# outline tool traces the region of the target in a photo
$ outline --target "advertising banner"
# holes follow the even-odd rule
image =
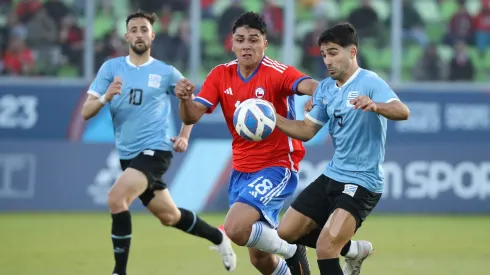
[[[73,116],[77,109],[81,96],[85,94],[85,87],[81,85],[65,86],[18,86],[0,85],[0,139],[21,139],[66,140],[68,135]],[[81,113],[75,115],[81,117]]]
[[[28,141],[19,142],[3,140],[0,144],[0,211],[106,211],[107,191],[120,174],[119,159],[112,146],[107,144],[88,144],[64,142]],[[388,145],[385,166],[385,192],[375,212],[406,213],[490,213],[490,169],[489,148],[484,148],[477,144],[467,143],[456,146],[452,143],[420,143],[403,145]],[[171,167],[164,178],[175,201],[179,206],[188,208],[194,211],[226,211],[228,207],[227,191],[228,187],[228,179],[231,167],[231,141],[224,139],[200,139],[193,141],[185,154],[175,153]],[[321,145],[308,148],[305,160],[302,163],[298,192],[320,175],[333,154],[330,146]],[[142,209],[141,203],[137,201],[132,206],[133,211]]]
[[[85,98],[86,87],[82,85],[42,86],[24,86],[0,85],[0,139],[41,139],[83,141],[89,143],[113,143],[113,128],[108,108],[104,107],[99,115],[85,123],[81,117],[81,107]],[[391,144],[415,144],[422,141],[431,143],[448,142],[488,142],[490,138],[490,94],[483,91],[437,92],[418,90],[397,90],[398,95],[410,107],[411,115],[409,121],[397,122],[389,122],[387,142]],[[204,116],[194,128],[192,137],[197,138],[227,139],[231,137],[225,124],[219,106],[212,114]],[[177,99],[172,98],[172,118],[175,122],[170,132],[176,135],[180,128]],[[303,106],[309,96],[295,96],[295,106],[297,119],[303,119]],[[324,144],[328,136],[324,128],[308,145]]]

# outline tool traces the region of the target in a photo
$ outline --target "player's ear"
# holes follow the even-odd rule
[[[352,59],[356,58],[357,54],[357,48],[358,47],[352,46],[350,50],[350,55],[351,59]]]
[[[268,47],[268,41],[265,37],[264,39],[264,49],[266,50]]]
[[[128,36],[128,32],[126,32],[124,36],[127,43],[128,42],[129,42]]]

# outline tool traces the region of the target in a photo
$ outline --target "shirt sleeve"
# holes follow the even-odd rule
[[[371,92],[370,98],[375,102],[382,103],[388,103],[399,99],[398,97],[388,84],[382,79],[378,77],[377,76],[376,81],[372,82],[374,86],[372,87]]]
[[[298,93],[297,88],[299,83],[304,80],[306,79],[310,79],[311,77],[301,72],[294,67],[290,66],[284,71],[282,90],[287,94],[284,95],[288,96],[292,95],[296,93],[301,95],[303,94]]]
[[[208,109],[205,113],[212,113],[219,103],[219,82],[220,78],[219,67],[216,67],[209,73],[204,82],[199,93],[194,99],[194,101],[198,102],[206,106]]]
[[[171,78],[169,86],[168,91],[170,94],[175,95],[175,91],[174,90],[178,81],[179,81],[184,78],[184,77],[181,72],[174,67],[172,67]]]
[[[322,92],[322,86],[324,85],[318,85],[318,86],[313,96],[313,107],[311,111],[305,115],[305,119],[306,118],[315,123],[322,126],[326,124],[328,122],[329,118],[327,113],[326,113],[324,100],[325,98]]]
[[[90,86],[88,91],[86,92],[89,94],[98,97],[104,95],[114,78],[113,72],[109,62],[107,60],[100,68],[96,76],[96,77]]]

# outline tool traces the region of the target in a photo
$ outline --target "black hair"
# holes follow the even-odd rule
[[[133,13],[129,15],[128,16],[126,20],[126,26],[128,26],[129,21],[136,18],[142,18],[147,19],[150,23],[152,26],[156,20],[157,21],[158,18],[156,14],[154,13],[147,13],[141,10],[137,10],[139,11]]]
[[[358,36],[357,32],[354,27],[354,26],[349,23],[343,23],[334,26],[328,29],[321,34],[318,40],[318,46],[321,46],[323,44],[332,43],[340,45],[342,47],[353,46],[351,45],[359,46],[358,40]]]
[[[236,33],[235,32],[237,28],[246,26],[246,27],[260,31],[260,33],[264,35],[267,34],[267,26],[263,17],[261,14],[254,12],[250,11],[242,14],[240,16],[236,21],[234,24],[232,29],[232,33]]]

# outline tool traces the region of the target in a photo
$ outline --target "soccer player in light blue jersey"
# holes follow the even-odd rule
[[[183,127],[178,137],[171,139],[168,135],[170,104],[170,95],[174,95],[175,84],[184,77],[177,69],[150,56],[151,44],[155,36],[152,26],[157,16],[139,12],[128,15],[126,22],[127,30],[125,37],[130,46],[129,56],[116,58],[106,61],[101,67],[88,92],[89,95],[83,107],[82,115],[86,120],[96,115],[105,104],[109,104],[114,127],[116,144],[123,173],[114,184],[108,194],[108,203],[112,217],[112,239],[114,251],[115,265],[112,275],[127,275],[126,270],[130,247],[132,228],[129,206],[138,196],[146,208],[166,226],[171,226],[193,235],[207,239],[213,243],[220,254],[227,271],[233,271],[236,266],[236,256],[228,239],[222,230],[209,225],[192,212],[175,205],[162,179],[170,164],[172,157],[172,151],[185,152],[192,125]]]
[[[366,241],[350,241],[361,224],[376,206],[382,194],[384,180],[382,166],[384,160],[387,123],[387,119],[394,120],[406,120],[409,116],[409,109],[399,99],[387,83],[375,73],[361,68],[357,65],[358,37],[356,31],[350,24],[339,24],[325,31],[320,37],[318,42],[324,62],[331,76],[319,84],[313,96],[313,108],[302,121],[290,120],[278,116],[277,127],[290,137],[304,141],[310,140],[325,124],[332,138],[335,151],[333,158],[328,164],[323,174],[301,192],[286,213],[278,229],[279,235],[284,239],[299,243],[312,238],[316,239],[318,265],[322,275],[356,275],[360,273],[361,264],[373,251],[372,244]],[[339,263],[339,255],[345,256],[345,264],[343,271]]]

